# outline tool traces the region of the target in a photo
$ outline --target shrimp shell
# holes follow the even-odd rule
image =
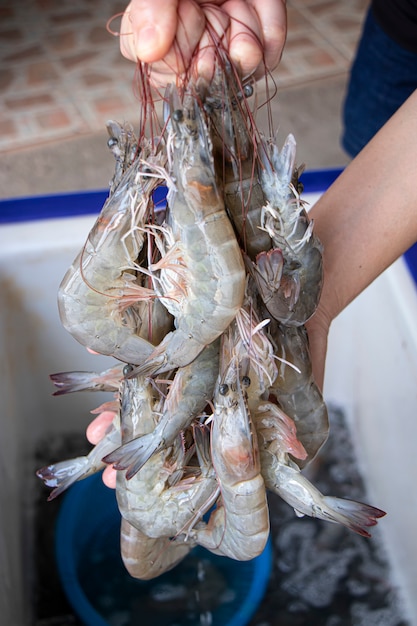
[[[287,455],[272,454],[269,450],[261,450],[262,471],[267,488],[278,495],[292,507],[299,516],[306,515],[327,521],[344,525],[351,530],[365,537],[371,536],[367,529],[377,524],[377,520],[385,515],[384,511],[367,504],[347,499],[330,496],[325,496],[301,473],[299,468],[289,460]]]
[[[216,554],[221,554],[239,560],[248,560],[260,555],[266,544],[269,534],[269,514],[264,481],[261,472],[257,437],[252,428],[252,423],[241,385],[238,360],[234,357],[227,364],[222,378],[215,394],[215,407],[212,426],[212,458],[221,492],[221,501],[211,515],[207,524],[198,527],[189,535],[200,544]],[[223,338],[223,357],[227,358],[228,348],[224,349],[228,341]]]
[[[150,538],[144,533],[133,526],[126,520],[122,518],[121,529],[121,554],[123,562],[127,570],[132,577],[143,580],[149,580],[155,578],[172,569],[184,559],[194,546],[192,542],[179,539],[172,540],[164,537],[160,538]]]
[[[113,464],[116,469],[127,469],[126,476],[129,480],[158,450],[165,449],[172,445],[179,433],[189,427],[194,419],[200,414],[211,399],[218,372],[219,341],[215,341],[204,349],[195,360],[188,365],[177,370],[162,409],[162,414],[153,430],[142,436],[134,435],[136,437],[113,452],[104,459],[106,463]]]
[[[142,162],[138,158],[127,171],[114,192],[106,202],[88,237],[87,242],[64,277],[58,292],[58,307],[63,326],[83,345],[99,353],[112,356],[128,363],[139,363],[153,351],[153,345],[149,342],[149,327],[147,323],[142,324],[142,317],[134,308],[135,302],[152,298],[152,293],[135,280],[136,260],[144,244],[144,225],[151,209],[151,193],[158,183],[158,179],[146,173]],[[161,153],[153,157],[161,164],[165,157]],[[167,329],[171,328],[172,321],[167,319]]]
[[[86,456],[82,456],[67,460],[46,466],[37,470],[36,475],[43,480],[46,485],[53,488],[48,498],[48,501],[53,500],[77,481],[85,478],[103,469],[106,465],[102,460],[103,456],[116,448],[120,445],[121,436],[118,417],[115,417],[112,423],[109,427],[104,437]]]
[[[280,153],[275,141],[264,142],[259,154],[263,157],[262,186],[267,199],[260,226],[270,234],[274,248],[257,254],[255,263],[250,263],[248,266],[258,286],[259,292],[270,314],[277,320],[286,325],[302,325],[314,314],[320,298],[323,280],[322,247],[320,242],[313,231],[313,223],[309,219],[293,183],[296,144],[293,136],[289,135]]]
[[[170,226],[176,240],[177,264],[170,262],[169,270],[178,270],[178,283],[182,284],[185,295],[182,299],[175,320],[175,331],[170,332],[138,369],[136,373],[160,373],[188,364],[209,344],[219,337],[233,320],[243,301],[245,285],[245,269],[240,249],[230,221],[226,213],[222,196],[216,182],[209,136],[202,112],[195,98],[190,94],[186,95],[180,109],[177,100],[177,91],[171,93],[172,150],[173,176],[175,187],[168,196]]]
[[[278,367],[278,374],[270,389],[270,393],[275,396],[280,406],[288,416],[293,419],[297,430],[297,436],[309,455],[304,460],[296,459],[297,464],[302,467],[312,460],[327,439],[329,431],[329,423],[327,407],[321,392],[313,378],[307,331],[304,326],[294,327],[285,326],[272,321],[269,328],[270,335],[276,347],[276,355],[281,358]]]
[[[244,96],[246,90],[252,90],[252,86],[248,84],[243,88],[239,85],[235,71],[228,59],[222,59],[217,64],[214,77],[210,84],[205,86],[200,82],[199,87],[210,122],[211,136],[213,142],[215,162],[218,178],[222,183],[225,205],[238,237],[241,247],[254,261],[257,254],[271,247],[271,239],[268,233],[260,228],[262,208],[266,201],[260,181],[259,161],[254,137],[257,133],[249,113],[247,100]]]
[[[116,161],[114,176],[110,184],[110,195],[112,195],[120,182],[124,174],[134,161],[137,156],[138,150],[138,140],[131,124],[127,122],[122,125],[118,122],[110,119],[106,124],[106,126],[109,137],[107,144],[114,156]]]
[[[214,503],[219,494],[219,489],[209,452],[209,439],[207,434],[207,443],[197,445],[199,463],[193,474],[181,476],[184,472],[181,462],[181,453],[177,464],[175,460],[175,452],[164,450],[153,455],[141,470],[130,480],[126,480],[123,472],[118,472],[117,501],[123,518],[150,537],[175,537],[183,534],[188,536],[189,532]],[[174,484],[170,486],[170,477],[177,474]]]

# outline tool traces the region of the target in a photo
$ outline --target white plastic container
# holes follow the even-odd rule
[[[20,215],[23,221],[0,225],[0,291],[1,305],[0,328],[1,373],[0,458],[0,623],[10,626],[27,626],[33,619],[30,597],[32,580],[32,516],[31,493],[36,482],[34,451],[43,438],[69,432],[82,432],[91,419],[89,412],[97,402],[88,394],[75,394],[57,399],[51,396],[50,372],[80,369],[98,369],[108,367],[108,358],[89,355],[61,326],[57,310],[56,295],[60,281],[82,245],[98,209],[106,196],[102,193],[64,196],[37,200],[33,215]],[[330,337],[325,388],[326,399],[344,410],[349,420],[365,480],[373,503],[389,513],[379,524],[392,565],[394,578],[402,590],[411,625],[417,626],[417,524],[416,456],[417,434],[417,296],[415,284],[404,261],[400,259],[334,321]],[[74,207],[81,213],[90,207],[93,214],[74,217],[53,217],[59,214],[72,213]],[[0,203],[0,218],[15,205]],[[305,199],[312,203],[317,196],[306,186]],[[321,190],[325,189],[329,178],[324,176]],[[26,212],[33,203],[29,200],[23,207]],[[43,219],[30,219],[41,214]],[[23,209],[16,203],[16,211]]]

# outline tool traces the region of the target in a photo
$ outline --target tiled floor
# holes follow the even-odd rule
[[[118,40],[107,32],[106,23],[109,18],[125,9],[128,1],[116,0],[22,0],[14,2],[2,0],[0,8],[0,151],[8,151],[102,131],[108,118],[127,119],[133,122],[139,119],[139,105],[134,88],[134,65],[122,57],[119,51]],[[350,65],[368,0],[288,0],[289,29],[287,42],[282,61],[276,73],[277,84],[280,89],[305,83],[314,79],[345,75]]]
[[[361,30],[363,20],[366,9],[369,4],[369,0],[288,0],[287,6],[288,12],[288,36],[282,60],[277,71],[277,76],[281,87],[302,83],[315,79],[338,75],[346,73],[350,66]]]

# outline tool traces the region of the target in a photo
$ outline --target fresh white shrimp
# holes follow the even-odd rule
[[[302,443],[298,440],[296,428],[293,420],[289,417],[275,404],[271,402],[259,403],[253,414],[253,418],[261,449],[267,447],[270,452],[283,450],[297,459],[305,459],[308,455]]]
[[[82,456],[49,465],[37,470],[36,475],[43,480],[48,487],[53,487],[53,491],[49,494],[48,501],[52,500],[62,493],[70,486],[77,481],[85,478],[103,469],[107,465],[102,461],[102,457],[120,446],[121,438],[119,422],[118,416],[115,416],[104,437],[86,456]]]
[[[121,529],[121,554],[124,565],[127,570],[132,577],[143,580],[148,580],[157,577],[173,568],[181,562],[194,546],[193,542],[179,538],[172,540],[164,537],[160,538],[150,538],[144,533],[133,526],[126,520],[122,518]]]
[[[295,459],[299,467],[303,467],[314,458],[321,447],[327,439],[329,432],[329,423],[327,407],[320,390],[314,381],[307,332],[304,326],[293,327],[282,325],[272,320],[267,329],[275,346],[275,353],[278,358],[278,374],[270,388],[270,393],[289,417],[294,421],[297,431],[297,437],[303,445],[308,454],[304,459]]]
[[[261,226],[270,235],[274,248],[258,253],[255,263],[249,264],[262,298],[270,314],[277,320],[288,325],[302,325],[314,314],[319,301],[323,282],[322,247],[313,230],[313,223],[309,219],[293,182],[296,144],[294,137],[290,133],[280,153],[275,140],[263,143],[259,151],[264,166],[261,176],[262,186],[267,202],[263,210]]]
[[[273,346],[266,332],[269,323],[269,319],[260,320],[252,299],[247,297],[231,326],[234,333],[235,351],[240,363],[241,373],[250,382],[245,389],[250,412],[258,406],[259,402],[268,398],[269,389],[274,382],[278,373],[277,360],[274,354]]]
[[[248,83],[244,87],[239,83],[237,70],[220,50],[220,56],[216,65],[213,78],[207,86],[201,80],[198,85],[204,108],[209,118],[213,149],[218,177],[222,182],[226,209],[234,226],[240,246],[251,259],[255,260],[257,254],[271,247],[271,239],[267,231],[260,228],[262,208],[266,203],[259,177],[259,161],[255,139],[257,132],[249,109],[248,98],[253,92],[253,85]]]
[[[261,448],[262,473],[264,477],[266,486],[293,507],[297,515],[306,515],[328,521],[341,524],[362,536],[369,537],[370,535],[367,529],[377,524],[377,520],[385,515],[384,511],[367,504],[347,499],[323,495],[301,472],[298,466],[290,460],[287,454],[273,454],[270,450]]]
[[[118,363],[112,367],[102,372],[78,371],[61,372],[50,375],[50,378],[57,389],[52,395],[56,396],[79,391],[117,391],[123,376],[123,369],[125,364]]]
[[[216,340],[205,348],[200,353],[189,365],[179,368],[176,373],[163,406],[162,414],[155,428],[147,434],[135,437],[107,456],[104,460],[118,469],[126,469],[126,478],[130,480],[157,450],[165,449],[172,445],[179,433],[189,427],[194,419],[200,414],[211,400],[218,371],[219,341]],[[136,375],[133,370],[132,375]]]
[[[141,269],[136,262],[145,240],[145,224],[149,217],[151,209],[151,195],[160,180],[151,173],[141,159],[137,159],[126,172],[113,193],[106,202],[95,224],[90,232],[86,243],[65,276],[59,289],[58,302],[61,320],[65,328],[82,344],[101,354],[110,355],[129,363],[140,363],[153,351],[152,339],[146,314],[150,302],[155,296],[153,290],[145,288],[136,278],[135,271]],[[164,164],[165,158],[162,150],[152,157],[148,154],[151,149],[145,145],[143,149],[144,157],[160,166]],[[168,316],[163,335],[171,329],[172,321]],[[138,306],[138,301],[144,301],[142,308]]]
[[[185,469],[182,465],[180,453],[178,461],[176,451],[178,444],[172,448],[155,453],[131,480],[126,479],[124,472],[119,471],[117,475],[117,497],[120,513],[129,523],[149,537],[172,537],[187,533],[202,517],[215,501],[219,494],[219,487],[211,461],[209,436],[198,425],[195,430],[195,442],[198,464],[193,471],[182,477]],[[169,479],[176,471],[180,476],[171,486]]]
[[[172,177],[175,182],[175,190],[171,188],[168,198],[169,209],[167,218],[175,240],[174,248],[165,260],[166,268],[172,272],[176,271],[181,289],[174,294],[164,294],[178,300],[178,313],[175,318],[175,331],[170,332],[138,369],[137,373],[158,373],[187,365],[209,344],[221,335],[234,318],[243,301],[245,282],[245,270],[241,252],[232,226],[226,213],[222,196],[217,186],[213,163],[211,144],[202,111],[195,98],[190,94],[186,95],[182,105],[176,102],[177,93],[174,89],[171,94],[171,121],[173,135],[171,139],[173,172]],[[158,267],[162,269],[164,262],[162,258]]]
[[[264,481],[261,474],[257,437],[252,428],[251,420],[240,379],[239,362],[233,355],[228,361],[214,397],[215,410],[213,414],[212,429],[212,458],[221,492],[221,501],[211,514],[207,524],[201,523],[189,534],[201,545],[215,553],[239,560],[249,560],[259,555],[265,547],[269,534],[269,515]],[[230,355],[229,346],[221,352],[223,356]],[[223,338],[223,347],[230,340]]]
[[[138,140],[131,125],[128,121],[123,124],[113,120],[108,120],[106,126],[109,137],[107,144],[114,156],[116,161],[114,176],[110,184],[110,195],[114,193],[124,174],[138,156]]]

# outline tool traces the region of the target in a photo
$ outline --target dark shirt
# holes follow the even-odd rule
[[[417,54],[417,0],[372,0],[372,10],[376,21],[388,36],[405,49]]]

